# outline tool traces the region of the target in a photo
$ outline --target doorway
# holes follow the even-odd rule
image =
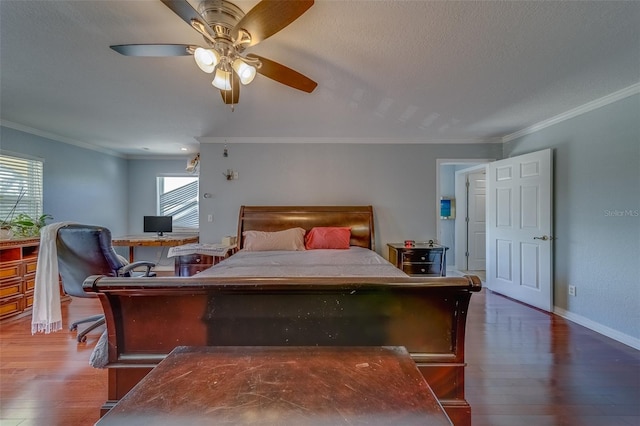
[[[439,243],[449,248],[447,252],[447,264],[449,270],[468,271],[465,253],[467,253],[467,228],[466,224],[467,210],[467,197],[464,183],[467,174],[485,171],[489,162],[494,161],[493,159],[438,159],[436,179],[437,197],[436,205],[438,210],[436,227]],[[450,198],[455,206],[455,217],[451,219],[441,219],[440,208],[440,202],[441,198]],[[485,266],[473,273],[479,276],[484,280],[484,272]]]

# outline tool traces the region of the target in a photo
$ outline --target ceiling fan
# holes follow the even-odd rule
[[[313,4],[315,0],[262,0],[246,14],[239,7],[227,0],[203,0],[196,11],[187,0],[160,0],[172,11],[204,37],[206,43],[205,47],[180,44],[136,44],[114,45],[109,47],[124,56],[184,56],[193,55],[197,65],[204,72],[214,74],[212,85],[219,89],[224,103],[233,105],[238,103],[240,84],[249,84],[257,73],[293,88],[309,93],[315,89],[317,83],[300,73],[279,63],[251,53],[245,54],[245,49],[252,47],[283,29],[307,11]]]

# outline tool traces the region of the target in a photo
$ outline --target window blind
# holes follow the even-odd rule
[[[0,154],[0,221],[5,221],[10,220],[20,213],[26,214],[33,218],[37,218],[43,214],[43,162],[39,160],[22,158],[4,154]]]
[[[197,229],[199,225],[198,198],[198,181],[195,177],[192,182],[167,191],[161,190],[159,194],[159,208],[158,214],[161,215],[173,216],[173,224],[174,228],[188,228]],[[159,188],[164,188],[166,185],[159,185]],[[171,179],[167,177],[158,179]]]

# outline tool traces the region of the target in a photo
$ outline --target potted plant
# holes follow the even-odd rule
[[[4,220],[0,223],[0,240],[2,240],[11,239],[13,235],[11,222]]]
[[[39,236],[41,228],[45,226],[47,221],[54,218],[48,214],[43,214],[36,218],[35,218],[23,213],[19,213],[12,222],[12,229],[14,233],[14,236],[21,237],[30,237]]]

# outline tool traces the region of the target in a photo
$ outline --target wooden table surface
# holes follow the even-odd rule
[[[448,425],[452,424],[404,347],[190,347],[182,346],[175,349],[99,421],[97,425],[293,425],[386,425]]]
[[[129,261],[134,262],[134,253],[135,247],[146,246],[178,246],[191,243],[195,243],[199,241],[199,234],[179,233],[160,236],[153,234],[127,235],[112,238],[112,246],[129,246]]]

